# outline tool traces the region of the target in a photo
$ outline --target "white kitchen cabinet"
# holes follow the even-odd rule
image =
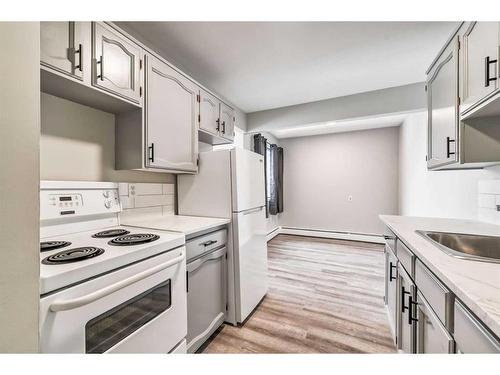
[[[92,85],[106,91],[137,103],[141,102],[142,91],[141,84],[141,60],[142,51],[141,47],[137,45],[104,23],[92,22],[92,29],[93,54],[92,59]]]
[[[397,297],[398,293],[397,282],[397,268],[398,262],[396,257],[390,247],[391,246],[386,246],[385,249],[385,302],[387,309],[389,318],[389,322],[391,330],[394,336],[396,332],[397,312]]]
[[[464,33],[461,52],[463,65],[462,72],[462,101],[460,109],[462,113],[480,101],[485,97],[498,89],[498,74],[499,34],[499,22],[471,22]]]
[[[416,327],[416,353],[430,353],[445,354],[454,352],[454,341],[450,334],[434,312],[430,305],[419,291],[417,293],[417,297],[416,314],[417,318]]]
[[[448,45],[442,52],[439,58],[428,72],[428,77],[426,87],[427,91],[428,113],[428,148],[427,163],[429,168],[441,167],[448,164],[456,162],[458,155],[456,151],[458,142],[457,138],[459,122],[459,114],[458,112],[459,100],[458,68],[459,38],[456,34],[450,41]]]
[[[90,24],[87,22],[40,22],[40,53],[41,65],[52,69],[57,72],[78,80],[83,81],[86,75],[90,70],[90,55],[87,54],[90,52]]]
[[[197,163],[198,143],[197,132],[199,109],[197,100],[198,86],[165,63],[153,56],[147,56],[145,121],[147,152],[146,166],[150,168],[166,169],[176,171],[197,172]]]
[[[209,93],[202,89],[200,89],[199,101],[200,103],[200,115],[199,128],[204,131],[216,136],[219,136],[220,126],[220,118],[219,114],[220,108],[220,101],[215,97]]]
[[[198,98],[200,110],[199,125],[200,132],[199,137],[200,141],[206,143],[214,145],[227,143],[231,143],[234,139],[234,124],[235,118],[233,109],[219,100],[214,96],[202,89],[200,89],[200,94]]]
[[[455,322],[454,335],[456,343],[456,353],[500,353],[500,340],[491,333],[483,325],[462,303],[457,300],[455,303],[454,313],[455,317]]]
[[[221,102],[220,105],[220,133],[223,138],[229,140],[234,140],[234,121],[235,123],[234,111],[231,107]]]
[[[414,283],[400,263],[398,266],[398,302],[397,341],[397,346],[399,350],[405,353],[415,353],[415,339],[416,327],[415,323],[417,319],[415,318],[416,295],[416,288]]]

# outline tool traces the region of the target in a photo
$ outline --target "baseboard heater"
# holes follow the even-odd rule
[[[375,243],[384,243],[385,241],[383,235],[359,233],[336,231],[321,230],[306,228],[288,227],[279,227],[268,233],[267,238],[268,241],[275,237],[276,235],[281,234],[286,234],[322,238],[341,239],[346,240],[366,242]]]

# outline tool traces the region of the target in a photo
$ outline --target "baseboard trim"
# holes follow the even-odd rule
[[[340,232],[334,231],[319,230],[299,228],[289,227],[280,227],[267,234],[267,241],[271,240],[274,237],[279,234],[285,234],[305,236],[320,238],[340,239],[345,240],[357,241],[373,243],[378,243],[382,244],[385,243],[384,237],[380,235],[357,233]]]
[[[277,227],[267,234],[267,241],[269,241],[275,237],[279,234],[280,234],[281,228],[282,227]]]

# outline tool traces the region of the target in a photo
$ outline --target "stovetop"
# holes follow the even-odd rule
[[[40,265],[40,293],[43,294],[78,283],[96,276],[184,245],[185,239],[183,234],[171,232],[150,230],[148,229],[116,226],[111,228],[106,228],[41,239]],[[102,233],[96,236],[98,232]]]

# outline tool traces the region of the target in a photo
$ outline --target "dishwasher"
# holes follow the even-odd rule
[[[223,229],[191,239],[186,242],[187,268],[187,306],[188,320],[187,349],[188,353],[195,353],[200,347],[218,328],[225,320],[227,293],[227,275],[226,256],[227,230]]]

